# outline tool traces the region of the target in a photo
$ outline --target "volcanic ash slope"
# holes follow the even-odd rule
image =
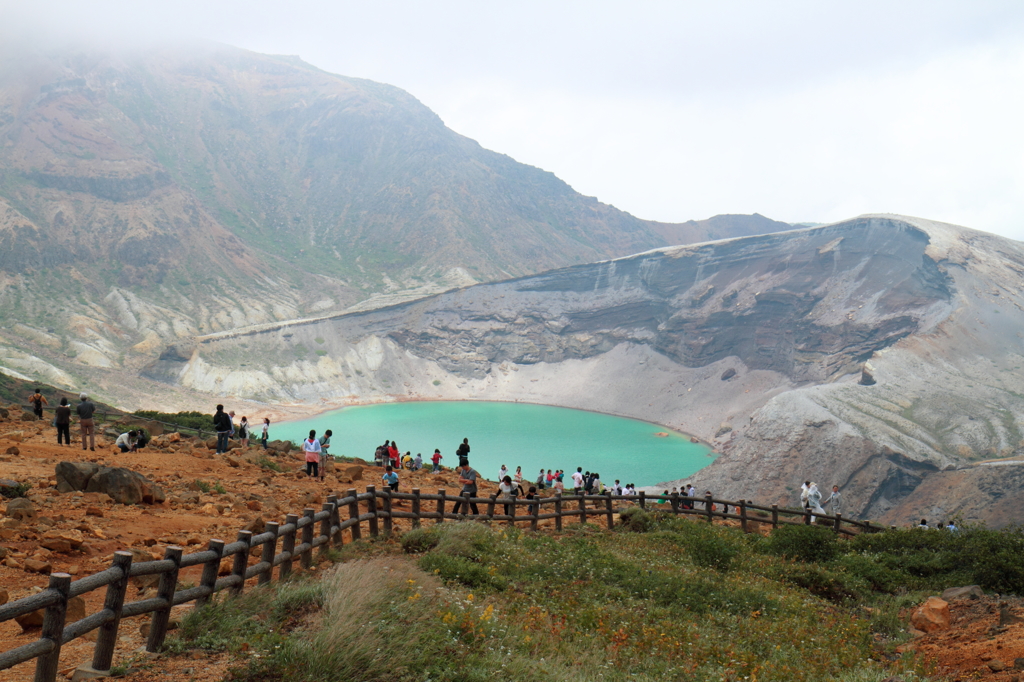
[[[265,400],[328,404],[411,398],[523,400],[605,411],[660,422],[712,441],[723,455],[696,476],[696,486],[729,497],[795,505],[802,480],[843,487],[846,515],[897,521],[957,513],[999,524],[1024,518],[1005,501],[1020,488],[1019,465],[1001,464],[999,477],[982,460],[1020,455],[1024,402],[1021,275],[1024,271],[1024,250],[1020,243],[964,228],[900,216],[870,215],[827,226],[652,251],[502,282],[477,285],[378,310],[202,336],[194,347],[171,349],[145,371],[149,377],[203,391]]]

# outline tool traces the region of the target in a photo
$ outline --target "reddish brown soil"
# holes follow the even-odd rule
[[[1005,605],[1011,614],[1024,618],[1024,599],[987,596],[980,599],[959,599],[950,603],[951,624],[950,628],[921,636],[901,649],[915,651],[931,663],[940,678],[954,681],[987,680],[994,682],[1019,681],[1024,675],[1024,669],[1015,668],[1015,659],[1024,659],[1024,620],[999,627],[1001,605]]]
[[[7,549],[7,558],[0,562],[0,585],[13,601],[46,587],[48,577],[21,569],[27,557],[47,561],[55,572],[68,572],[77,579],[108,567],[113,551],[132,548],[145,550],[161,559],[167,545],[184,545],[186,553],[204,549],[210,538],[235,541],[238,530],[258,516],[267,521],[283,521],[286,513],[301,513],[306,506],[319,510],[327,495],[381,484],[382,469],[366,465],[361,480],[342,483],[331,473],[324,483],[305,478],[299,458],[282,455],[271,458],[286,470],[280,474],[253,464],[262,452],[254,447],[244,456],[233,450],[236,467],[204,446],[186,440],[161,448],[149,447],[137,453],[120,454],[112,445],[112,437],[99,436],[95,452],[83,451],[79,444],[69,447],[56,445],[55,430],[45,422],[22,422],[20,411],[11,410],[9,419],[0,421],[0,477],[33,485],[29,495],[40,517],[13,529],[0,529],[0,547]],[[97,493],[60,493],[56,490],[55,465],[61,461],[92,461],[101,465],[129,467],[164,487],[168,498],[163,504],[131,506],[99,501]],[[154,670],[170,665],[179,679],[218,680],[228,665],[215,659],[197,661],[187,658],[150,662]],[[460,488],[452,471],[436,475],[420,472],[401,472],[403,491],[419,486],[426,492],[443,488],[454,492]],[[49,551],[38,544],[42,533],[51,530],[77,529],[87,538],[80,548],[66,553]],[[126,659],[146,643],[138,630],[150,617],[142,616],[122,622],[115,663]],[[63,646],[60,667],[69,674],[76,666],[91,660],[93,642],[80,639]],[[0,624],[0,652],[34,641],[41,632],[37,629],[25,633],[13,620]],[[31,680],[34,661],[0,672],[0,682]],[[203,494],[195,489],[195,480],[223,484],[225,494]],[[102,607],[103,589],[86,594],[87,614]],[[201,566],[182,570],[180,581],[198,583]],[[129,587],[128,600],[139,599],[140,586]],[[24,441],[14,442],[7,435],[22,430]],[[100,508],[103,517],[85,514],[88,507]],[[16,455],[3,454],[13,445],[21,451]],[[197,502],[183,501],[188,495],[201,495]],[[177,615],[191,607],[184,605],[174,608]],[[148,679],[147,671],[132,679]],[[399,529],[408,522],[396,520]],[[491,492],[485,483],[481,491]]]

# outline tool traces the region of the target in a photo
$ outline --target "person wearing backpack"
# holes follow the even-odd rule
[[[238,429],[238,435],[241,441],[241,447],[243,451],[247,450],[249,446],[250,428],[246,416],[242,416]]]
[[[48,401],[46,399],[41,393],[41,389],[37,388],[34,394],[29,398],[29,402],[32,404],[34,413],[37,418],[42,419],[43,417],[43,405],[48,405]]]

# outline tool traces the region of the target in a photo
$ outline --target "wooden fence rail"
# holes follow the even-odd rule
[[[0,654],[0,671],[36,658],[35,682],[54,682],[62,645],[99,629],[90,668],[99,672],[110,670],[121,619],[152,613],[145,650],[158,653],[166,637],[172,606],[192,602],[202,607],[216,593],[227,589],[233,595],[242,594],[247,580],[256,578],[258,586],[270,582],[276,567],[279,580],[290,576],[296,558],[305,570],[312,566],[314,548],[322,554],[344,543],[343,531],[348,530],[351,542],[362,538],[362,523],[367,523],[370,537],[380,535],[379,519],[386,534],[393,529],[393,519],[411,519],[415,528],[423,521],[470,520],[528,523],[534,531],[541,520],[554,519],[556,531],[562,528],[563,517],[578,517],[580,524],[603,517],[609,529],[613,527],[615,514],[635,506],[681,515],[692,515],[711,523],[717,518],[738,520],[745,533],[752,522],[772,525],[824,523],[838,534],[851,535],[885,530],[885,526],[828,515],[812,515],[808,510],[759,506],[747,501],[727,501],[711,497],[691,498],[676,494],[659,496],[578,495],[557,495],[532,499],[454,496],[441,489],[436,494],[404,493],[368,486],[364,494],[350,488],[343,497],[331,494],[319,512],[307,507],[301,515],[287,514],[284,525],[269,521],[263,534],[240,531],[233,543],[211,538],[208,549],[185,555],[181,547],[168,545],[162,560],[133,563],[131,552],[116,551],[110,568],[74,581],[65,573],[50,574],[48,587],[41,592],[0,606],[0,623],[43,609],[44,617],[40,639]],[[69,599],[106,587],[103,609],[71,624],[64,623]],[[129,578],[159,574],[160,578],[155,596],[125,603]],[[194,566],[203,566],[198,586],[178,590],[179,571]],[[484,507],[486,514],[454,513],[447,503],[460,503],[462,512]],[[231,558],[231,573],[218,578],[222,561]],[[254,548],[260,548],[258,562],[249,565]],[[436,502],[435,511],[425,511],[424,502]],[[348,518],[342,522],[340,511],[347,508]],[[396,509],[408,501],[410,510]],[[360,514],[360,503],[368,510]]]

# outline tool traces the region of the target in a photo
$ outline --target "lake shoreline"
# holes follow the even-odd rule
[[[645,488],[656,485],[659,479],[686,477],[711,464],[717,454],[709,443],[663,424],[607,412],[518,400],[436,400],[402,399],[351,404],[319,412],[303,419],[278,422],[276,437],[300,442],[308,430],[333,430],[333,454],[372,460],[374,449],[385,440],[396,440],[400,452],[420,453],[427,466],[435,446],[442,451],[442,464],[450,469],[455,462],[455,446],[466,436],[472,447],[470,459],[484,479],[494,480],[499,464],[509,464],[510,473],[522,466],[524,486],[533,483],[538,470],[563,469],[567,475],[580,466],[586,470],[603,472],[602,481],[609,485],[616,479]]]

